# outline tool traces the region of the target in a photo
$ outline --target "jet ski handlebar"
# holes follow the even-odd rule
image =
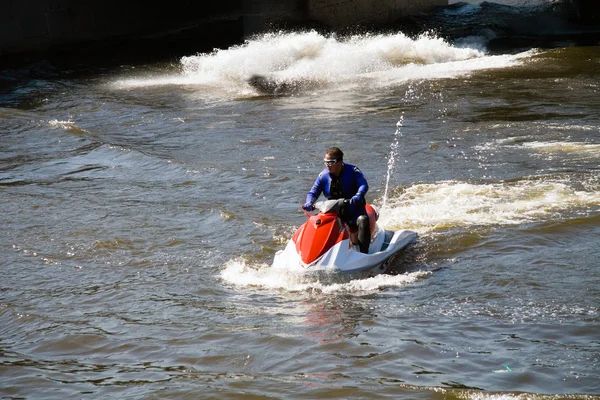
[[[323,213],[332,212],[338,213],[345,207],[349,204],[349,199],[337,199],[335,200],[328,200],[316,202],[314,205],[315,211]],[[305,211],[305,214],[309,217],[315,214],[310,214]]]

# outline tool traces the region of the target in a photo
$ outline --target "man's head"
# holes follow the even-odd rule
[[[343,152],[339,148],[335,147],[331,147],[326,151],[324,159],[324,163],[327,168],[329,172],[335,175],[339,175],[342,168]]]

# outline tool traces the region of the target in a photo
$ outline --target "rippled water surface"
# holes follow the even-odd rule
[[[310,32],[269,34],[210,54],[189,54],[174,63],[64,69],[42,62],[3,72],[0,117],[0,269],[0,392],[3,398],[257,398],[583,399],[600,398],[600,173],[600,47],[571,45],[490,55],[484,47],[452,44],[431,35],[409,38],[399,33],[340,38]],[[343,283],[321,282],[271,269],[270,262],[305,218],[299,207],[319,170],[324,149],[336,145],[344,149],[346,160],[360,166],[370,183],[369,201],[380,207],[382,226],[416,230],[420,237],[386,275]],[[274,96],[259,95],[245,80],[256,72],[296,86],[293,94]]]

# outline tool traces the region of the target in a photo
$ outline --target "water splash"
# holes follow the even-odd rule
[[[388,161],[386,180],[382,203],[382,211],[386,208],[389,189],[389,184],[391,176],[394,170],[395,160],[398,154],[399,143],[399,139],[402,135],[401,129],[403,125],[404,119],[404,115],[402,114],[399,120],[396,124],[396,130],[394,134],[394,139],[390,146],[390,155]]]
[[[413,283],[430,275],[431,271],[419,271],[398,275],[381,274],[371,278],[353,280],[341,283],[325,283],[314,279],[310,276],[305,274],[303,270],[291,270],[271,267],[265,264],[257,265],[250,265],[243,259],[229,260],[219,275],[220,279],[227,283],[240,287],[251,287],[259,289],[274,290],[290,292],[300,292],[330,294],[340,293],[345,294],[362,295],[372,293],[387,287],[400,287]]]
[[[359,87],[379,88],[397,84],[408,80],[433,79],[464,75],[480,69],[503,68],[519,64],[528,54],[489,56],[479,49],[466,46],[457,46],[431,34],[425,34],[413,39],[402,33],[390,34],[367,34],[338,39],[335,35],[326,36],[312,31],[297,33],[268,33],[249,40],[243,44],[205,54],[199,54],[182,57],[177,71],[133,77],[116,81],[115,86],[122,89],[168,85],[200,86],[213,96],[255,96],[257,92],[248,85],[248,80],[253,74],[263,75],[285,82],[304,82],[312,91],[315,87],[329,90],[344,91]]]
[[[541,153],[568,153],[582,155],[588,155],[591,157],[600,157],[600,144],[580,142],[565,142],[557,141],[555,142],[537,142],[525,143],[521,146],[525,148],[529,148],[537,151]]]
[[[385,70],[406,65],[410,63],[424,65],[466,60],[481,57],[485,54],[477,49],[454,47],[443,39],[430,34],[425,34],[413,39],[401,33],[384,35],[364,34],[342,39],[333,35],[327,36],[312,31],[300,33],[267,33],[241,45],[207,54],[182,57],[181,62],[184,76],[226,75],[231,78],[240,77],[244,79],[252,74],[274,73],[292,78],[309,77],[315,78],[324,76],[328,79],[341,80],[345,77]]]
[[[454,181],[415,184],[389,197],[387,212],[381,214],[379,223],[389,229],[399,227],[416,230],[421,233],[442,229],[458,227],[501,225],[517,225],[534,221],[543,221],[558,218],[569,218],[569,214],[573,213],[578,216],[590,215],[597,212],[600,205],[600,186],[597,180],[589,182],[583,190],[575,184],[561,179],[546,178],[544,179],[527,179],[519,181],[490,184],[478,184]]]
[[[81,128],[74,122],[70,119],[66,121],[60,121],[55,119],[50,121],[49,120],[48,125],[53,128],[61,128],[68,132],[76,134],[83,134],[88,133],[85,129]]]

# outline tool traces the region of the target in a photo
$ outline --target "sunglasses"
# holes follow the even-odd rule
[[[338,161],[339,160],[333,159],[324,159],[324,165],[327,166],[331,166],[335,165]]]

